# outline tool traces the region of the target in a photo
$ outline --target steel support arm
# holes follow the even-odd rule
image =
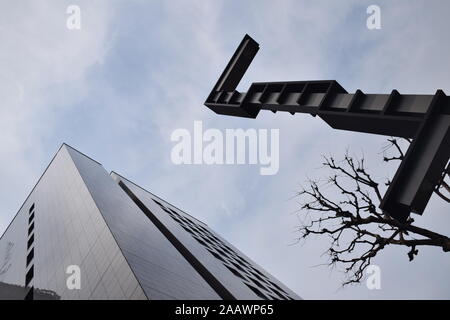
[[[236,90],[237,86],[259,49],[259,44],[246,34],[204,104],[218,114],[252,118],[256,118],[260,110],[283,111],[292,113],[308,113],[321,118],[333,128],[352,131],[410,138],[414,139],[383,199],[380,206],[384,211],[400,221],[405,221],[411,211],[421,215],[449,159],[450,154],[450,98],[439,89],[435,95],[406,95],[394,90],[389,94],[366,94],[359,90],[354,93],[348,93],[336,80],[281,82],[257,82],[252,84],[246,93],[242,93]]]

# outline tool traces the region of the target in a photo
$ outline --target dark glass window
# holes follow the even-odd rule
[[[26,265],[28,268],[28,266],[33,259],[34,257],[34,248],[32,248],[29,253],[28,252]]]
[[[240,277],[240,278],[245,280],[245,277],[243,275],[233,268],[227,265],[224,266],[228,268],[226,269],[229,269],[235,276]]]
[[[258,296],[263,299],[267,299],[262,293],[261,291],[254,287],[246,283],[245,283],[247,286],[248,287]]]
[[[28,230],[28,233],[29,235],[33,232],[34,228],[34,221],[30,226]]]
[[[209,249],[207,250],[216,258],[224,262],[226,261],[216,253],[213,251]]]
[[[32,234],[28,241],[27,245],[27,249],[28,249],[33,245],[34,241],[34,234]]]
[[[25,282],[25,286],[28,286],[33,278],[34,274],[34,265],[32,265],[28,271],[26,275]]]
[[[263,282],[266,281],[264,279],[255,272],[251,272],[253,273],[251,274],[259,280]]]
[[[270,281],[269,281],[274,287],[283,292],[286,292],[276,284],[274,282]]]
[[[34,217],[34,212],[32,212],[32,213],[29,217],[29,224],[33,221]]]

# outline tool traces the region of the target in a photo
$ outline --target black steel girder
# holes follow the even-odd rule
[[[449,160],[450,154],[450,97],[446,96],[442,90],[438,90],[434,95],[421,95],[401,94],[395,89],[389,94],[367,94],[358,89],[355,93],[349,93],[335,80],[281,82],[253,82],[246,93],[237,92],[236,88],[259,49],[259,44],[246,34],[204,104],[218,114],[251,118],[256,118],[260,110],[283,111],[292,113],[308,113],[321,118],[333,128],[352,131],[410,138],[414,139],[384,196],[380,206],[382,210],[401,222],[405,222],[411,212],[422,214]]]

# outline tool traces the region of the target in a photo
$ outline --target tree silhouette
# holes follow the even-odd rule
[[[365,269],[371,264],[373,258],[389,245],[406,247],[408,257],[411,262],[418,253],[418,248],[422,246],[429,246],[440,247],[445,252],[450,252],[450,238],[446,236],[415,225],[412,216],[404,224],[382,213],[378,206],[382,198],[380,187],[380,183],[375,180],[365,167],[364,157],[356,158],[352,156],[347,152],[342,160],[338,161],[330,156],[323,156],[323,166],[329,169],[331,174],[325,182],[318,180],[309,180],[309,185],[298,193],[301,207],[298,214],[302,222],[298,230],[300,234],[299,240],[306,239],[313,235],[326,236],[330,238],[330,245],[326,252],[329,257],[329,266],[343,266],[347,276],[343,286],[353,283],[359,283],[363,277]],[[392,161],[402,161],[404,154],[401,145],[411,143],[408,139],[389,138],[387,144],[383,149],[383,160],[387,162]],[[450,166],[447,166],[438,185],[434,191],[442,200],[450,203],[450,187],[447,181]],[[385,186],[389,185],[390,181],[386,181]]]

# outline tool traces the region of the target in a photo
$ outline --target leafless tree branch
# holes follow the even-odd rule
[[[413,225],[414,221],[411,217],[403,224],[379,211],[378,206],[382,198],[378,182],[369,174],[364,164],[364,158],[356,159],[346,153],[342,161],[337,161],[332,157],[323,157],[323,166],[329,169],[332,173],[324,185],[319,185],[318,181],[310,180],[308,187],[300,191],[298,195],[302,200],[300,213],[307,221],[299,227],[300,239],[305,239],[312,235],[327,235],[331,241],[328,251],[330,266],[342,265],[347,275],[344,285],[360,282],[364,275],[364,271],[371,263],[373,258],[387,246],[403,246],[408,248],[407,254],[411,262],[418,253],[418,248],[425,246],[439,247],[445,252],[450,252],[450,237]],[[401,146],[396,138],[390,138],[383,152],[394,149],[395,155],[384,155],[384,161],[403,160],[404,154]],[[449,201],[442,193],[440,189],[448,190],[449,185],[445,180],[447,172],[445,172],[442,179],[441,186],[434,191],[444,200]],[[339,197],[332,197],[327,190],[339,191]]]

